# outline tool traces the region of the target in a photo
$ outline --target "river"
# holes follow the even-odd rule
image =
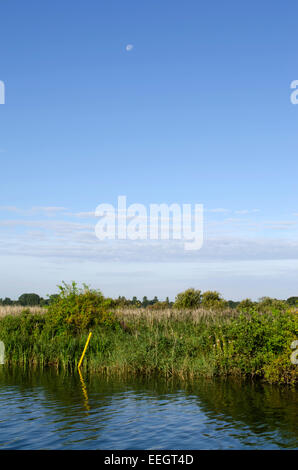
[[[230,380],[215,380],[201,379],[191,383],[175,382],[158,379],[123,379],[92,374],[62,374],[53,369],[40,371],[28,371],[0,365],[0,449],[66,449],[205,449],[298,449],[298,415],[297,390],[286,387],[280,387],[254,383],[237,382]]]

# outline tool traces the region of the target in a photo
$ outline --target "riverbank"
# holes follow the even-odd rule
[[[92,372],[99,372],[107,374],[128,374],[132,376],[158,374],[164,378],[176,377],[184,380],[205,377],[225,377],[229,376],[263,380],[270,383],[294,385],[298,383],[297,366],[290,363],[290,345],[297,337],[297,313],[293,310],[281,311],[274,310],[261,313],[251,309],[245,312],[220,312],[203,310],[187,311],[168,310],[162,311],[131,310],[123,312],[119,309],[102,322],[92,327],[92,337],[82,367]],[[76,369],[88,335],[88,329],[77,331],[54,328],[52,318],[46,313],[33,315],[28,311],[17,316],[8,315],[0,319],[0,338],[6,345],[6,363],[29,367],[36,365],[43,367],[52,366],[70,371]]]

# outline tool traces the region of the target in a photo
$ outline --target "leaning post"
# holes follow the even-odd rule
[[[92,333],[93,332],[89,332],[89,333],[84,349],[78,365],[78,368],[79,370],[82,363],[84,356],[90,340]]]

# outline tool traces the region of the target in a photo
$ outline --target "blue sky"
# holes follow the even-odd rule
[[[126,1],[49,1],[0,1],[0,78],[6,85],[6,104],[0,106],[0,159],[1,163],[0,236],[0,297],[8,295],[15,299],[26,290],[44,294],[55,292],[57,283],[74,279],[102,289],[108,295],[171,296],[188,287],[219,290],[226,297],[234,299],[269,295],[280,298],[297,295],[298,243],[298,209],[296,192],[298,163],[298,107],[290,103],[290,82],[298,79],[297,60],[297,2],[259,1]],[[201,251],[187,257],[172,240],[167,243],[103,243],[96,239],[94,233],[95,219],[87,215],[103,202],[116,205],[118,195],[126,195],[129,203],[203,203],[205,210],[205,241]],[[134,45],[130,51],[125,50],[128,43]]]

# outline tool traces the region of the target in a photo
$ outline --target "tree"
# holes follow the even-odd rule
[[[114,314],[110,311],[113,300],[109,298],[105,298],[100,290],[94,290],[83,284],[83,288],[78,288],[77,284],[73,281],[70,286],[64,282],[58,287],[60,291],[57,298],[49,305],[46,315],[47,321],[53,332],[59,333],[68,331],[74,333],[80,333],[85,330],[89,329],[96,325],[112,326],[116,326],[116,320]]]
[[[268,297],[261,297],[256,305],[257,310],[262,312],[263,311],[269,311],[273,309],[278,309],[276,310],[284,311],[287,309],[288,305],[286,301]]]
[[[237,308],[239,310],[247,309],[251,308],[255,306],[255,304],[251,299],[247,298],[247,299],[242,300],[239,304]]]
[[[49,296],[49,299],[48,304],[50,304],[54,302],[58,299],[59,295],[60,294],[53,294]]]
[[[239,301],[228,300],[227,302],[229,307],[233,309],[237,308],[240,303]]]
[[[140,300],[139,301],[135,295],[132,299],[131,304],[134,307],[141,308],[142,306],[142,302]]]
[[[207,291],[202,294],[202,301],[201,303],[202,307],[207,308],[223,308],[228,306],[227,302],[223,299],[220,293],[216,291]]]
[[[194,288],[190,288],[183,292],[178,294],[175,299],[175,301],[173,307],[176,308],[186,309],[187,308],[197,308],[200,306],[201,302],[201,291],[199,290],[195,290]]]
[[[292,306],[298,306],[298,297],[291,297],[287,299],[287,303]]]
[[[41,299],[39,295],[32,293],[25,293],[21,295],[18,300],[18,303],[23,306],[33,306],[40,305]]]
[[[129,307],[131,303],[131,301],[125,298],[127,297],[124,296],[118,296],[118,299],[106,298],[106,300],[109,300],[110,306],[112,308],[122,308]]]

